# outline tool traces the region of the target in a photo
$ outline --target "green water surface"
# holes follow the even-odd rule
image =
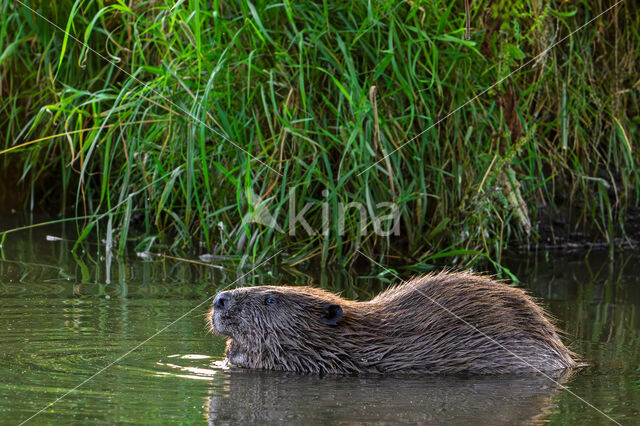
[[[238,270],[232,262],[212,267],[132,254],[124,259],[109,259],[96,244],[73,256],[71,241],[48,241],[46,229],[9,236],[0,252],[0,413],[1,424],[39,424],[134,423],[138,424],[169,423],[251,424],[288,422],[294,424],[349,423],[511,424],[614,424],[606,416],[622,424],[640,424],[640,255],[625,252],[611,262],[604,255],[579,253],[558,258],[558,252],[517,257],[505,262],[550,311],[564,330],[570,347],[592,365],[558,381],[569,390],[546,378],[538,376],[496,377],[322,377],[228,369],[222,366],[224,339],[207,334],[204,316],[209,306],[207,299],[251,269],[250,264]],[[269,263],[243,278],[233,285],[284,284],[309,284],[341,291],[347,297],[367,299],[387,285],[382,281],[343,272],[315,273],[304,268],[276,270]]]

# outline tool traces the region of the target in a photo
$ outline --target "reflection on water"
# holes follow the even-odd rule
[[[164,423],[168,422],[225,424],[285,421],[296,423],[378,422],[503,424],[544,422],[602,424],[607,419],[552,382],[541,376],[497,377],[320,377],[228,369],[222,361],[225,340],[206,334],[204,306],[173,325],[35,418],[36,423],[77,423],[100,422]],[[247,267],[238,270],[234,263],[218,264],[216,268],[174,261],[132,256],[106,262],[103,248],[88,245],[76,255],[71,254],[72,241],[46,240],[46,234],[63,235],[52,230],[35,231],[9,237],[0,251],[0,415],[4,423],[15,424],[25,420],[236,279]],[[613,263],[595,254],[566,256],[544,255],[511,258],[506,264],[554,314],[572,349],[588,360],[591,366],[559,381],[621,423],[633,423],[640,413],[640,256],[622,253]],[[341,271],[317,271],[301,267],[276,270],[269,265],[242,279],[237,285],[281,284],[308,284],[340,291],[346,297],[368,299],[390,283],[373,270],[359,276]]]
[[[549,413],[552,406],[552,396],[557,394],[559,388],[546,378],[536,375],[521,377],[516,376],[464,378],[450,377],[337,377],[295,376],[287,373],[231,371],[216,379],[226,385],[221,388],[213,388],[207,402],[208,420],[210,424],[284,422],[302,423],[389,422],[442,424],[480,423],[507,424],[535,423]]]

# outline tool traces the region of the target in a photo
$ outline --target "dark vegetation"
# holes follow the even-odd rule
[[[25,3],[92,49],[83,46],[15,0],[0,0],[0,204],[0,210],[33,208],[61,220],[72,219],[79,230],[79,243],[88,238],[103,239],[122,255],[129,242],[139,251],[164,249],[263,259],[283,249],[290,264],[313,258],[325,263],[350,264],[361,251],[389,263],[395,259],[421,266],[442,258],[449,262],[487,258],[498,263],[505,248],[579,240],[604,242],[611,247],[635,243],[629,224],[640,200],[639,159],[640,11],[636,2],[623,2],[566,39],[567,35],[614,4],[600,1],[476,1],[471,4],[471,41],[464,40],[464,1],[211,1],[32,1]],[[390,213],[376,205],[385,202],[396,203],[400,218],[399,235],[380,236],[371,218]],[[316,233],[310,236],[300,225],[291,236],[287,224],[309,202],[313,203],[303,216]],[[340,232],[339,205],[352,202],[366,206],[365,222],[356,208],[346,210],[344,232]],[[284,232],[265,225],[264,213],[273,216]]]

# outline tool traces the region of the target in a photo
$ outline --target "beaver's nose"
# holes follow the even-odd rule
[[[231,305],[232,301],[232,297],[230,293],[226,292],[221,292],[215,297],[214,302],[213,304],[215,309],[228,309]]]

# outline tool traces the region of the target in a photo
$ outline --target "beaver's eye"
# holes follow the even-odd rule
[[[268,305],[273,305],[277,303],[277,301],[276,299],[272,297],[269,297],[265,299],[265,304]]]

